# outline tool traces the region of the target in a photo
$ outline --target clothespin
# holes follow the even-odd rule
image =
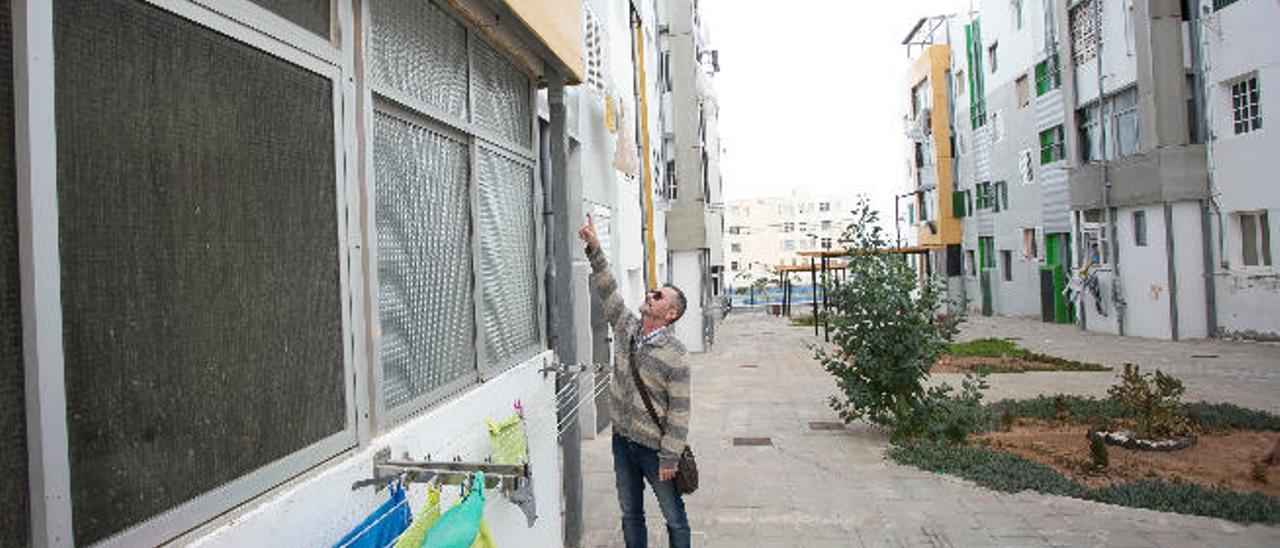
[[[518,417],[522,420],[524,419],[523,408],[521,400],[517,399],[514,403],[514,408],[516,413]]]

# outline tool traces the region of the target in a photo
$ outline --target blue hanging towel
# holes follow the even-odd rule
[[[463,501],[445,513],[429,530],[422,544],[422,548],[469,548],[479,532],[485,506],[484,491],[485,484],[483,472],[478,472],[468,493]]]
[[[400,534],[410,526],[411,513],[403,487],[397,482],[390,486],[390,498],[381,505],[362,522],[335,544],[335,548],[383,548],[394,542]]]

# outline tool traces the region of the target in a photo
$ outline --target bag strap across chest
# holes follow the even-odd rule
[[[636,362],[636,354],[639,349],[635,344],[635,339],[633,335],[630,342],[631,346],[631,351],[629,354],[629,367],[637,389],[650,416],[657,425],[661,433],[665,436],[665,431],[652,403],[648,389],[641,377]]]

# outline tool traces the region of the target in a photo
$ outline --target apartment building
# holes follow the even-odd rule
[[[697,0],[667,0],[666,5],[665,44],[659,67],[662,116],[664,130],[660,155],[664,169],[663,194],[666,200],[666,233],[670,260],[668,280],[685,291],[689,305],[684,319],[675,325],[676,334],[691,352],[701,352],[712,342],[716,320],[720,317],[720,299],[723,289],[723,207],[719,166],[720,153],[718,113],[713,77],[718,68],[718,51],[712,49],[707,25],[701,16]]]
[[[729,288],[746,287],[757,278],[764,277],[772,279],[777,276],[770,270],[776,266],[808,264],[808,259],[796,255],[799,251],[838,250],[844,248],[839,240],[852,220],[851,210],[856,202],[853,197],[833,195],[813,195],[804,188],[793,190],[787,197],[759,198],[728,201],[726,205],[724,254],[727,262],[727,283]]]
[[[916,57],[906,89],[914,192],[945,217],[961,218],[963,284],[954,283],[955,270],[947,271],[953,292],[983,314],[1036,315],[1046,321],[1078,323],[1087,329],[1120,334],[1175,339],[1229,331],[1271,337],[1277,330],[1260,311],[1280,298],[1270,257],[1272,193],[1266,193],[1258,154],[1270,143],[1261,128],[1262,92],[1276,49],[1248,47],[1240,37],[1277,19],[1276,6],[1266,2],[1170,2],[1115,0],[982,2],[971,12],[922,20],[905,42]],[[920,150],[934,147],[934,158],[945,161],[916,119],[927,88],[918,65],[936,66],[944,44],[951,51],[948,102],[953,108],[955,193],[931,197],[928,192],[944,183],[921,158]]]
[[[9,78],[0,107],[9,188],[0,204],[3,330],[0,468],[0,539],[17,546],[202,544],[206,545],[330,546],[388,498],[374,480],[374,463],[387,456],[483,463],[493,450],[484,423],[524,408],[536,521],[499,495],[487,503],[485,517],[498,544],[554,546],[564,541],[555,378],[538,372],[557,361],[588,362],[592,340],[585,264],[575,234],[587,206],[607,207],[609,250],[632,305],[666,274],[665,225],[657,200],[656,154],[658,106],[639,99],[657,70],[660,2],[349,0],[317,2],[170,0],[14,1],[0,8]],[[592,50],[584,32],[590,9],[609,45]],[[553,323],[582,336],[576,356],[551,334]],[[410,497],[424,501],[423,486],[413,484]]]
[[[1280,172],[1280,135],[1270,122],[1264,127],[1264,114],[1276,112],[1276,97],[1280,95],[1280,35],[1272,30],[1280,27],[1280,4],[1263,0],[1213,0],[1200,3],[1198,41],[1203,57],[1202,86],[1197,86],[1206,115],[1207,139],[1207,158],[1212,197],[1208,213],[1209,244],[1214,252],[1205,266],[1211,276],[1215,325],[1217,333],[1275,339],[1280,331],[1280,273],[1277,220],[1280,210],[1280,190],[1276,186],[1276,174]]]

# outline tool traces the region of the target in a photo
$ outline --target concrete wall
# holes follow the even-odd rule
[[[673,326],[676,335],[689,352],[701,352],[705,350],[702,319],[704,310],[700,301],[703,281],[699,258],[701,251],[673,251],[671,255],[673,274],[671,282],[685,293],[687,304],[684,316]]]
[[[511,415],[514,401],[521,401],[526,411],[530,458],[538,516],[533,528],[528,527],[524,514],[495,491],[486,492],[485,518],[500,546],[557,546],[561,545],[560,484],[554,399],[554,376],[543,377],[537,370],[552,359],[549,352],[430,409],[373,439],[369,445],[348,453],[265,494],[251,506],[229,513],[211,524],[174,541],[175,545],[308,547],[329,546],[388,498],[386,492],[375,492],[372,486],[352,491],[352,483],[372,477],[373,455],[381,448],[388,447],[395,458],[407,452],[412,458],[448,460],[456,456],[471,461],[483,461],[492,451],[484,418],[502,419]],[[426,502],[425,490],[418,484],[409,488],[410,505],[415,512]],[[457,490],[448,490],[448,495],[455,498]]]
[[[1103,2],[1102,57],[1105,93],[1110,94],[1134,84],[1138,79],[1135,44],[1135,27],[1137,22],[1133,3],[1143,3],[1149,0],[1094,0]],[[1076,108],[1096,100],[1098,87],[1096,57],[1074,67]],[[1062,27],[1068,31],[1061,34],[1063,46],[1063,67],[1072,67],[1071,35],[1069,31],[1069,18],[1063,18]]]

